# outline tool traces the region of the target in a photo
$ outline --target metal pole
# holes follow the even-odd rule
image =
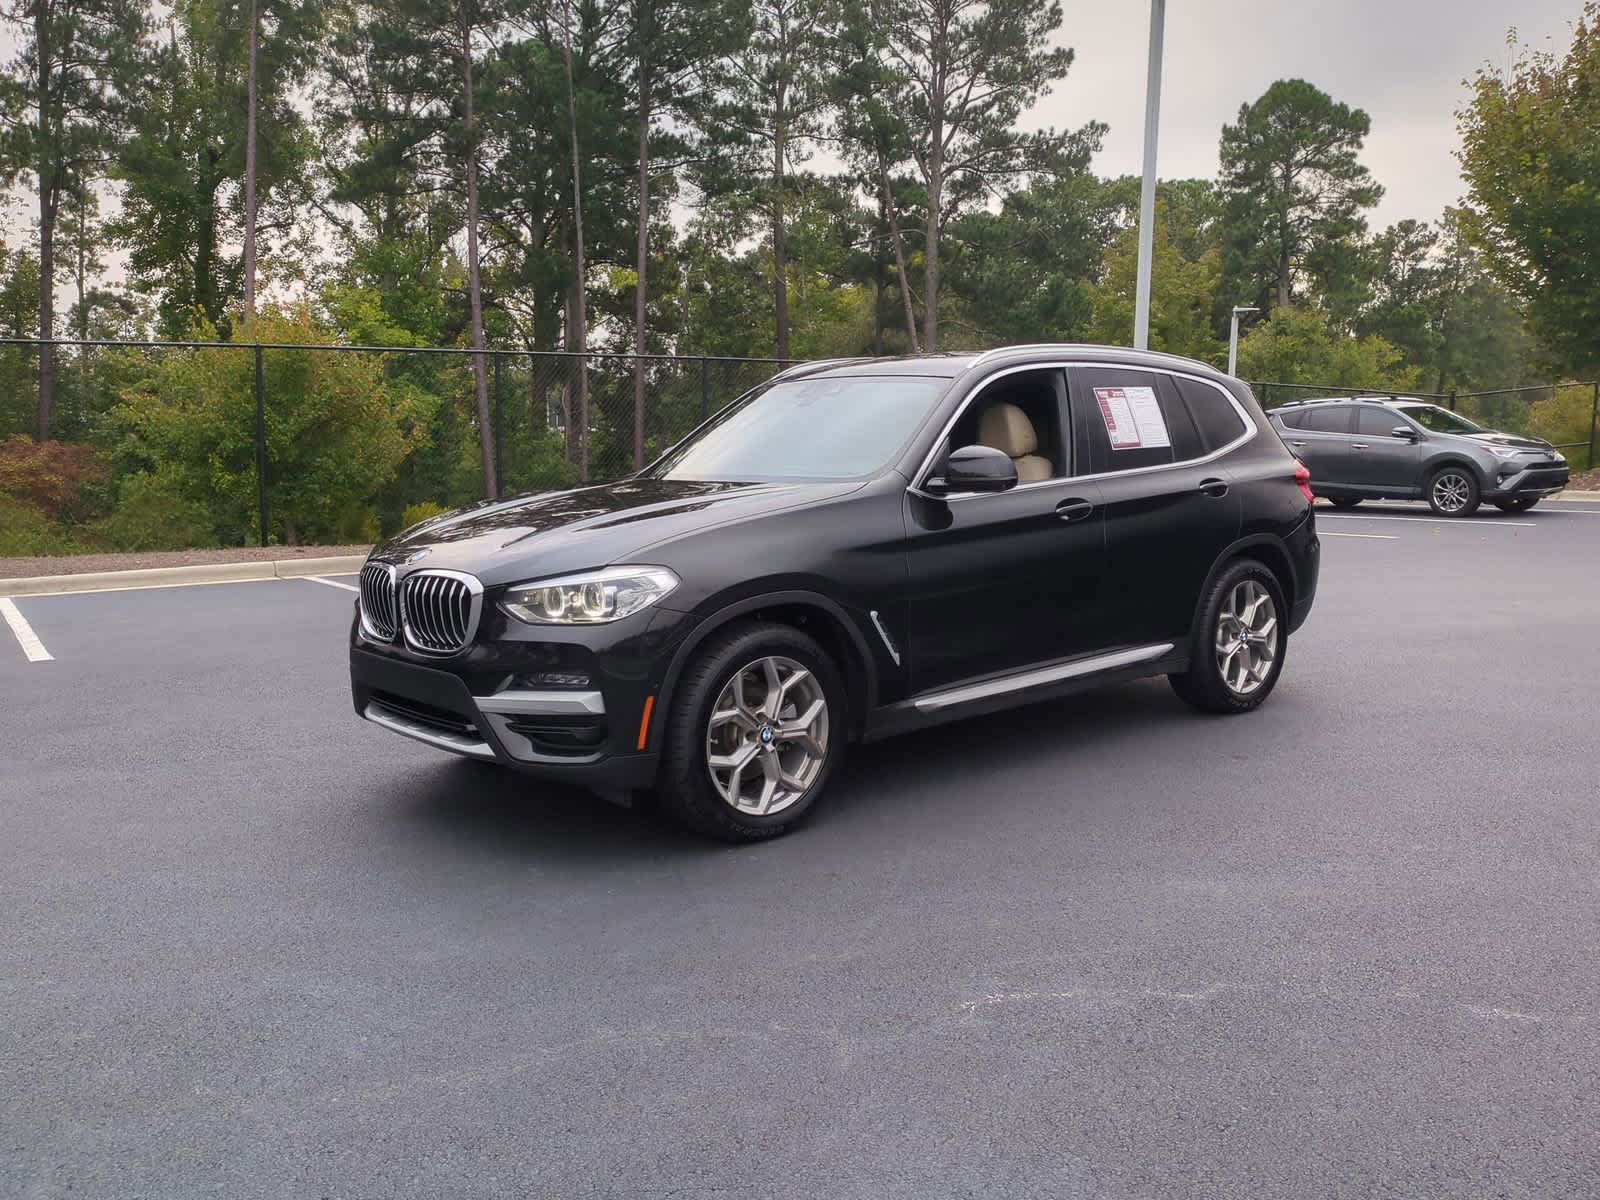
[[[1593,470],[1596,466],[1597,433],[1600,433],[1600,380],[1593,384],[1593,395],[1591,409],[1591,424],[1588,445],[1588,469]]]
[[[708,359],[703,355],[700,360],[701,370],[701,394],[700,418],[703,422],[708,417],[709,403]]]
[[[1239,325],[1239,314],[1259,311],[1255,306],[1233,306],[1231,313],[1228,367],[1227,373],[1231,376],[1236,376],[1237,352]]]
[[[1452,388],[1448,397],[1448,407],[1452,412],[1456,411],[1458,398],[1456,389]]]
[[[503,410],[501,378],[501,356],[497,351],[493,354],[494,428],[495,500],[501,499],[503,470],[502,466]]]
[[[1148,349],[1151,273],[1156,177],[1156,167],[1165,0],[1151,0],[1151,14],[1143,163],[1138,241],[1138,256],[1134,334],[1134,349]]]
[[[263,347],[259,343],[254,345],[255,440],[258,502],[259,544],[263,547],[268,546],[268,507],[266,483],[266,440],[264,424],[264,378]]]

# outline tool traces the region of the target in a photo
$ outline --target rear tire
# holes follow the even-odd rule
[[[1350,509],[1355,507],[1362,502],[1360,498],[1337,497],[1339,498],[1330,498],[1330,502],[1336,509]]]
[[[837,666],[816,641],[798,629],[777,623],[747,622],[713,635],[694,657],[676,686],[666,727],[657,790],[661,811],[698,832],[727,842],[746,843],[780,836],[805,819],[815,808],[843,752],[848,733],[847,693]]]
[[[1234,715],[1259,708],[1275,687],[1286,659],[1288,610],[1278,580],[1268,568],[1254,559],[1238,559],[1227,565],[1215,579],[1202,600],[1191,640],[1189,671],[1167,676],[1173,689],[1182,700],[1202,712]]]
[[[1430,475],[1425,486],[1424,495],[1435,514],[1446,517],[1466,517],[1475,513],[1481,502],[1479,485],[1470,468],[1447,464]]]
[[[1538,503],[1539,497],[1512,497],[1506,499],[1493,501],[1494,506],[1504,512],[1511,513],[1518,513],[1528,511]]]

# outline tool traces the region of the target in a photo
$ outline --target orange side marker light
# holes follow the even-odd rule
[[[643,751],[646,747],[649,734],[649,726],[654,704],[655,697],[654,694],[647,696],[643,708],[639,727],[636,750]]]

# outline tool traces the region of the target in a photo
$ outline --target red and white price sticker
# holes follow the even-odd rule
[[[1171,443],[1166,424],[1154,391],[1148,387],[1112,387],[1093,389],[1113,450],[1124,450],[1168,447]]]

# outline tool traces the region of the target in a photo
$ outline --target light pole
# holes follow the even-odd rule
[[[1134,349],[1148,349],[1151,273],[1161,72],[1165,0],[1151,0],[1151,15],[1144,143],[1143,173],[1141,186],[1134,336]]]
[[[1227,373],[1231,376],[1236,374],[1237,351],[1239,328],[1239,314],[1258,312],[1258,308],[1251,306],[1233,306],[1232,311],[1230,330],[1228,365]]]

